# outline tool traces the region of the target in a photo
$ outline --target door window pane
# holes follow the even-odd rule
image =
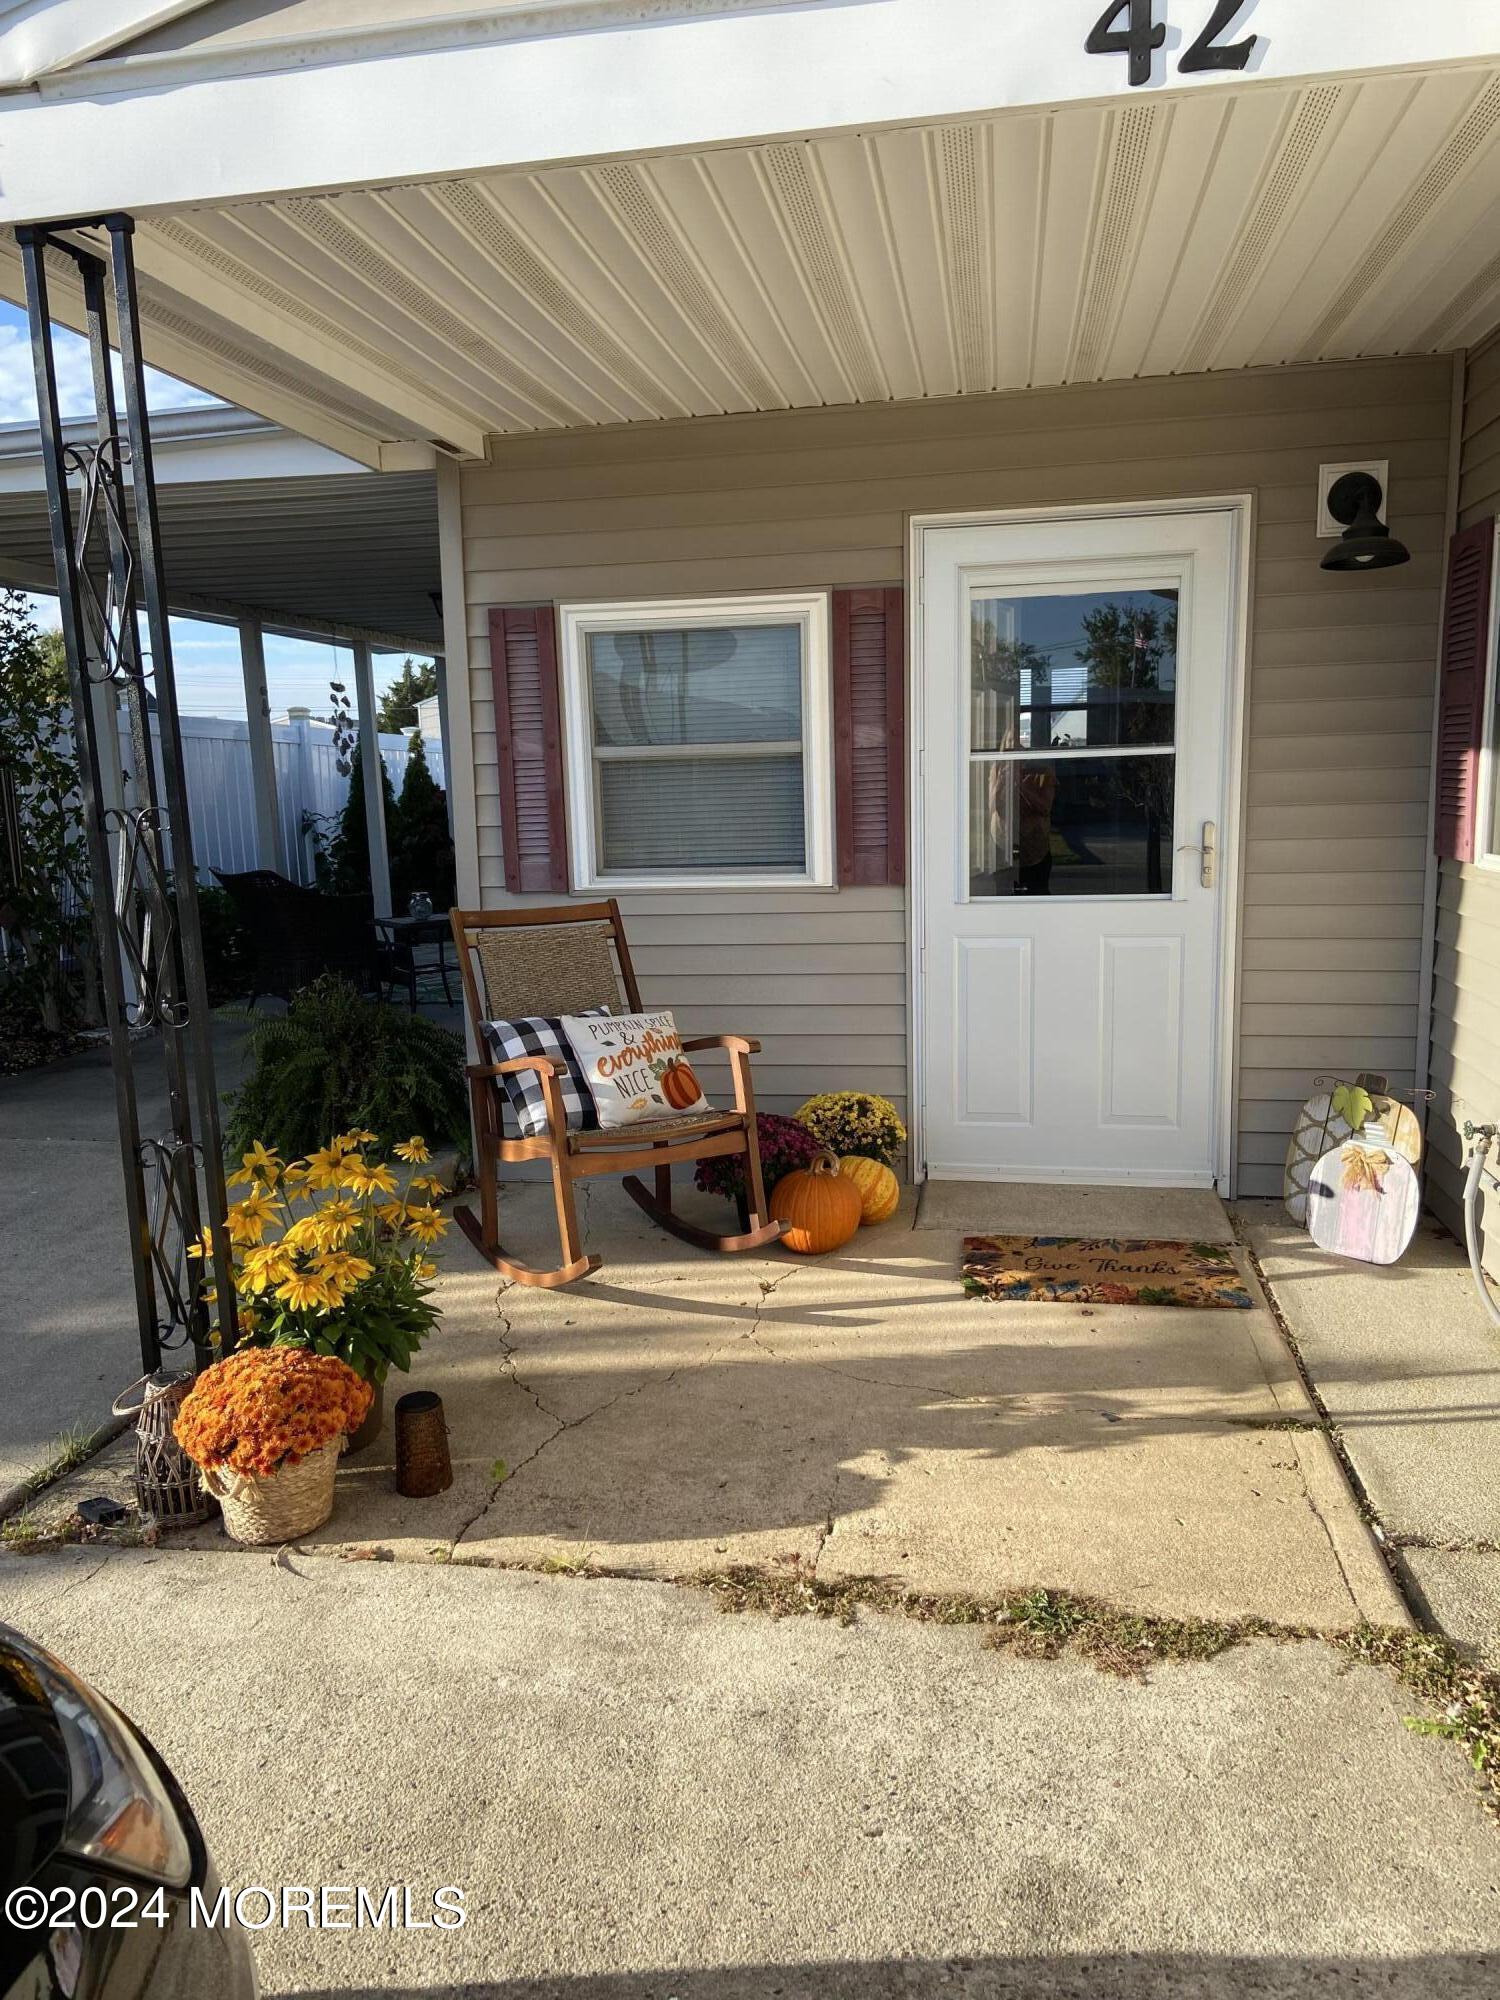
[[[975,597],[971,607],[971,749],[981,751],[1143,747],[1173,744],[1177,673],[1178,591],[1166,589]]]
[[[970,766],[969,821],[970,895],[973,900],[1031,895],[1144,896],[1172,893],[1175,757],[1163,755],[1088,759],[973,759]]]

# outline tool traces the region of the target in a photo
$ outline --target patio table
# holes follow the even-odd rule
[[[440,979],[445,1000],[451,1005],[454,998],[449,979],[452,932],[447,917],[434,915],[425,917],[378,917],[373,920],[379,949],[381,983],[389,991],[398,983],[406,987],[412,1012],[417,1008],[419,980],[435,976]],[[436,955],[419,959],[418,952],[436,946]]]

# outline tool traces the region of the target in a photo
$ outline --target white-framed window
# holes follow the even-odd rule
[[[564,605],[560,609],[564,714],[568,751],[569,830],[574,888],[831,886],[833,879],[829,602],[826,592],[758,596]]]
[[[1489,868],[1500,870],[1500,529],[1497,529],[1493,560],[1490,627],[1487,650],[1487,676],[1477,809],[1475,856]]]

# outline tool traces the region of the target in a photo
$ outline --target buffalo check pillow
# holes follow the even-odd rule
[[[664,1012],[638,1014],[562,1016],[560,1025],[593,1101],[598,1126],[608,1130],[710,1110],[695,1073],[686,1059],[672,1013]]]
[[[600,1121],[580,1064],[557,1018],[523,1017],[483,1023],[483,1033],[497,1063],[528,1055],[550,1057],[566,1066],[559,1085],[568,1131],[598,1130]],[[530,1068],[497,1079],[503,1086],[523,1137],[545,1136],[549,1129],[541,1076]],[[608,1011],[603,1008],[591,1011],[602,1015]]]

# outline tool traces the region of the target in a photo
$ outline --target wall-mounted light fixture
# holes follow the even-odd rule
[[[1339,541],[1322,557],[1321,568],[1331,571],[1355,571],[1397,566],[1411,561],[1409,549],[1393,535],[1380,517],[1385,496],[1381,481],[1367,472],[1349,472],[1337,479],[1326,497],[1328,512],[1344,529]]]

